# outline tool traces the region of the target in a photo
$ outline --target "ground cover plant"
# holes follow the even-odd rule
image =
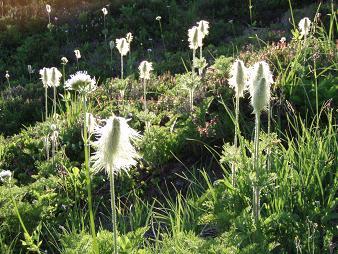
[[[314,3],[303,1],[217,1],[86,1],[80,4],[76,1],[3,1],[1,6],[0,101],[0,253],[270,253],[337,253],[337,213],[338,165],[337,114],[338,110],[337,45],[337,5],[332,1]]]

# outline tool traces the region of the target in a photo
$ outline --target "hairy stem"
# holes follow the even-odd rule
[[[114,254],[117,254],[117,227],[116,208],[116,203],[115,198],[116,200],[115,193],[115,186],[113,170],[112,166],[111,165],[109,169],[110,177],[110,182],[111,200],[112,218],[113,225],[114,243]]]
[[[254,170],[256,174],[256,177],[254,187],[254,192],[253,209],[254,217],[256,225],[258,224],[260,209],[260,196],[259,198],[260,192],[260,188],[258,183],[259,181],[260,176],[259,159],[259,142],[260,122],[260,114],[259,112],[255,114],[255,129],[254,150]]]

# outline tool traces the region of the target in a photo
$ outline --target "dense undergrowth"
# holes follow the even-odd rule
[[[150,5],[140,1],[108,9],[119,14],[107,16],[108,31],[94,33],[98,26],[88,27],[89,23],[103,25],[101,11],[81,11],[77,21],[62,17],[66,20],[47,31],[45,22],[35,17],[23,31],[23,37],[3,37],[15,41],[9,42],[0,38],[1,45],[5,45],[1,64],[10,70],[11,77],[3,82],[0,101],[0,172],[10,171],[14,176],[10,181],[0,178],[0,253],[94,253],[87,194],[86,159],[84,155],[83,124],[83,110],[90,112],[100,121],[114,115],[130,118],[129,125],[144,136],[134,144],[141,155],[137,165],[127,173],[123,172],[116,177],[118,246],[118,253],[335,253],[337,242],[337,172],[338,166],[337,115],[338,93],[336,32],[338,28],[334,3],[308,7],[313,24],[309,36],[305,38],[300,35],[297,24],[305,10],[292,9],[291,28],[277,23],[267,27],[271,13],[259,20],[264,11],[279,7],[281,16],[290,7],[288,2],[268,1],[255,5],[252,19],[247,5],[235,2],[233,7],[219,8],[221,1],[196,1],[182,4],[175,1],[168,3],[155,1]],[[254,117],[248,93],[240,99],[239,120],[240,133],[237,147],[233,146],[235,131],[235,102],[233,89],[229,88],[230,68],[236,58],[241,58],[248,67],[261,60],[268,62],[273,72],[271,115],[263,113],[259,149],[262,174],[258,180],[254,173]],[[59,63],[62,55],[72,59],[75,47],[84,55],[77,66],[75,59],[65,66],[64,73],[73,73],[79,68],[98,78],[98,88],[88,96],[86,107],[78,94],[72,91],[65,91],[62,84],[58,89],[57,114],[53,115],[51,107],[48,118],[44,119],[44,90],[36,72],[26,75],[26,64],[32,64],[34,69]],[[103,172],[91,175],[96,239],[100,253],[113,253],[114,239],[111,217],[109,177]],[[186,30],[201,16],[210,19],[210,33],[203,51],[209,65],[194,91],[193,111],[190,104],[187,86],[191,77],[191,58],[186,41]],[[131,45],[131,53],[126,58],[126,79],[115,78],[119,73],[119,56],[115,49],[112,62],[108,44],[109,40],[132,30],[136,38]],[[144,111],[144,90],[135,68],[142,59],[152,60],[155,70],[147,84],[147,112]],[[260,221],[254,221],[252,200],[255,183],[261,187]],[[54,135],[57,130],[57,149],[46,154],[45,138]],[[231,168],[235,162],[237,168],[236,185],[232,181]],[[163,21],[163,35],[155,18],[159,14]],[[234,18],[233,22],[224,21],[224,16]],[[61,2],[55,0],[53,5],[61,7]],[[9,29],[7,24],[6,33],[18,34]],[[14,30],[21,26],[15,24],[10,28]],[[246,34],[239,32],[248,27]],[[104,42],[104,33],[109,36]],[[239,7],[247,8],[243,13]]]

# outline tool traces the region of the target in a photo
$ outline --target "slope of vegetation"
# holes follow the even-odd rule
[[[337,115],[338,93],[336,32],[338,27],[335,5],[331,2],[318,5],[285,1],[252,1],[253,9],[245,0],[226,4],[222,1],[128,1],[89,1],[82,6],[76,6],[77,1],[50,1],[52,18],[49,24],[44,2],[17,2],[17,7],[6,5],[0,21],[1,69],[3,73],[0,102],[0,253],[115,253],[115,239],[111,203],[111,177],[104,171],[94,173],[95,166],[90,159],[98,148],[92,143],[100,137],[87,131],[86,113],[91,113],[101,128],[112,115],[127,118],[129,125],[143,136],[132,143],[139,155],[136,165],[115,175],[117,247],[118,253],[335,253],[337,249],[337,172],[338,166]],[[257,114],[252,91],[246,91],[238,101],[231,80],[235,59],[241,59],[250,70],[249,81],[254,79],[254,64],[263,60],[269,66],[272,76],[268,106],[260,115],[261,128],[257,128]],[[91,77],[96,77],[97,88],[90,93],[67,90],[67,78],[79,70],[86,70]],[[209,32],[203,40],[203,51],[189,49],[187,30],[202,18],[210,22]],[[44,67],[57,66],[63,75],[54,97],[53,89],[44,87],[38,71]],[[122,66],[119,51],[109,43],[125,36],[129,31],[133,34],[130,50],[123,58]],[[148,80],[137,68],[142,60],[152,62],[153,69]],[[298,23],[306,15],[312,20],[308,33],[304,34]],[[259,215],[255,214],[256,189],[259,188]],[[29,8],[36,8],[36,15],[23,15]],[[75,58],[74,49],[81,51],[81,58]],[[45,113],[45,91],[49,110]],[[108,14],[103,16],[102,7],[107,7]],[[68,62],[61,63],[61,57],[67,57]],[[261,131],[255,140],[255,128]],[[193,53],[199,61],[192,63]],[[30,64],[33,72],[26,69]],[[16,15],[9,14],[17,9]]]

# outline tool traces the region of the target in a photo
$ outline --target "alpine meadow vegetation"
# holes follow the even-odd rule
[[[125,254],[176,253],[272,254],[337,253],[338,131],[337,119],[338,103],[337,4],[333,1],[229,1],[108,1],[43,0],[31,1],[12,0],[0,2],[0,220],[0,253]]]

